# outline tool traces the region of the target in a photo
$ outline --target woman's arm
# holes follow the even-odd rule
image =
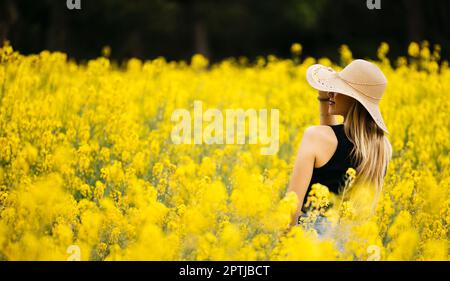
[[[291,178],[288,189],[288,192],[293,191],[296,193],[299,200],[299,204],[296,211],[291,219],[291,226],[297,225],[297,218],[301,215],[301,209],[307,189],[311,180],[315,161],[316,149],[318,142],[317,136],[320,129],[318,126],[313,126],[306,129],[303,135],[301,143],[299,148],[297,154]],[[319,101],[320,125],[333,125],[337,124],[336,118],[328,113],[328,101],[322,100],[319,99],[328,99],[328,92],[319,91],[318,95]]]
[[[319,103],[320,123],[320,125],[334,125],[338,124],[336,119],[334,115],[330,115],[328,112],[328,100],[319,100],[322,99],[328,99],[328,92],[319,91],[318,93]]]
[[[294,217],[291,218],[290,226],[293,226],[297,224],[297,220],[301,213],[301,209],[306,192],[308,187],[311,180],[315,159],[315,145],[316,141],[315,139],[317,127],[310,127],[305,130],[302,138],[301,143],[299,147],[294,166],[293,171],[287,192],[294,191],[297,195],[299,201],[296,212],[294,213]]]

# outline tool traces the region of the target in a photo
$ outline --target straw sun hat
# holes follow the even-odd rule
[[[307,69],[306,76],[308,83],[314,88],[320,91],[340,93],[351,97],[357,100],[365,107],[376,123],[382,130],[388,133],[388,131],[381,114],[379,107],[379,103],[386,87],[387,83],[387,79],[379,68],[374,64],[362,59],[357,59],[348,64],[342,71],[338,72],[329,67],[319,64],[312,65]]]

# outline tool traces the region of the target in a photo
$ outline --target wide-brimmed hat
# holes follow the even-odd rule
[[[365,107],[376,123],[384,132],[389,133],[382,117],[379,107],[379,103],[386,87],[387,83],[387,79],[379,68],[374,64],[365,60],[357,59],[348,64],[342,71],[338,72],[331,68],[320,64],[316,64],[312,65],[307,69],[306,76],[308,83],[314,88],[320,91],[340,93],[351,97],[357,100]]]

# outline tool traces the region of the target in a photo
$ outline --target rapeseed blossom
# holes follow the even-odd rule
[[[80,260],[397,260],[449,260],[448,241],[450,173],[450,101],[445,94],[450,92],[450,72],[447,62],[440,61],[440,46],[430,47],[427,42],[409,44],[406,56],[398,58],[394,64],[388,59],[389,45],[383,42],[377,52],[378,64],[390,81],[381,105],[393,147],[393,155],[375,214],[362,217],[361,207],[365,204],[330,193],[326,186],[315,185],[307,204],[315,216],[324,215],[339,231],[325,238],[299,225],[290,228],[291,216],[299,204],[296,194],[286,192],[297,149],[305,127],[319,122],[318,107],[314,92],[304,78],[308,66],[316,62],[339,68],[350,62],[353,56],[349,46],[341,46],[341,62],[338,66],[327,58],[300,57],[303,48],[298,42],[291,47],[293,59],[282,59],[274,56],[260,57],[252,63],[245,58],[229,59],[210,65],[207,59],[197,53],[191,61],[169,62],[162,57],[146,61],[131,59],[120,67],[109,60],[110,47],[104,48],[102,57],[80,64],[68,59],[64,53],[46,51],[32,55],[21,55],[8,45],[0,49],[0,260],[67,260],[73,249],[79,249]],[[261,155],[259,145],[191,145],[170,143],[171,113],[178,108],[192,109],[193,100],[200,100],[209,108],[278,108],[280,112],[279,152],[275,155]],[[348,171],[347,184],[351,185],[358,173],[353,169]],[[359,198],[369,198],[364,189],[359,189]]]

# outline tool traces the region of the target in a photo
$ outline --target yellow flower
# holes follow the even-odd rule
[[[191,65],[193,69],[199,70],[203,69],[208,66],[208,59],[203,56],[204,55],[198,54],[196,54],[192,56],[191,61]]]
[[[341,45],[339,52],[340,50],[341,59],[342,63],[346,65],[350,63],[353,59],[353,56],[351,51],[347,44],[345,44]]]
[[[389,46],[386,42],[382,42],[377,51],[378,58],[381,60],[385,60],[386,58],[386,56],[389,51]]]
[[[291,46],[291,52],[292,54],[297,56],[301,54],[302,50],[302,45],[299,43],[293,43]]]
[[[419,44],[415,42],[411,42],[408,48],[408,54],[412,57],[418,57],[420,50]]]

